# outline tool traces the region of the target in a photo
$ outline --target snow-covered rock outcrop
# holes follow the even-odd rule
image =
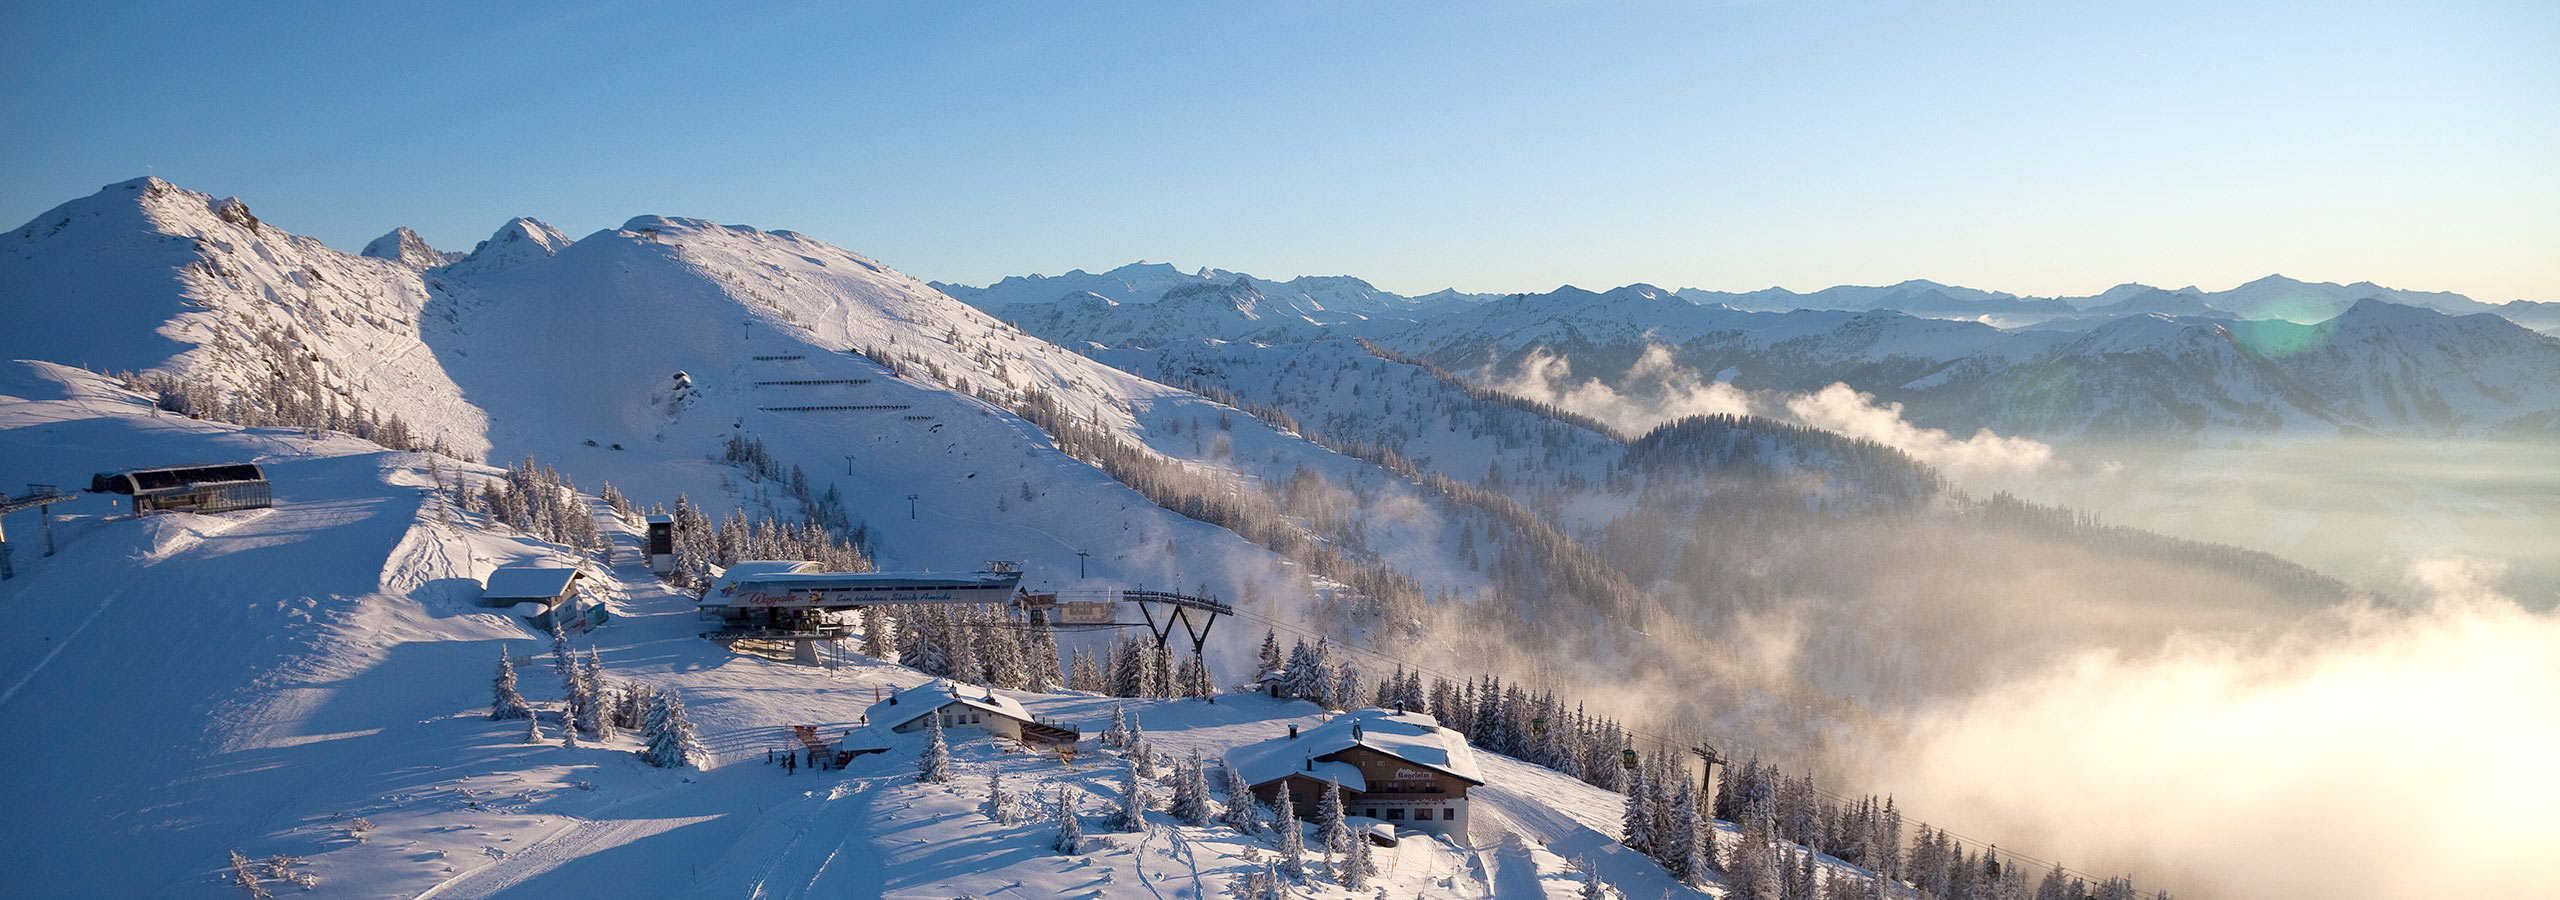
[[[393,261],[421,270],[445,265],[464,259],[468,254],[456,251],[441,251],[434,248],[412,230],[403,225],[367,244],[360,254],[367,257]]]

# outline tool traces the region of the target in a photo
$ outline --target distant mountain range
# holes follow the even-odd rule
[[[1577,290],[1569,286],[1543,295],[1440,292],[1408,298],[1348,276],[1306,276],[1281,282],[1208,267],[1187,273],[1168,264],[1133,263],[1098,274],[1077,270],[1059,276],[1012,276],[984,288],[931,281],[932,287],[1046,337],[1116,346],[1154,346],[1170,341],[1205,337],[1265,341],[1292,341],[1331,335],[1376,336],[1474,304],[1507,297],[1548,296]],[[1695,304],[1761,312],[1890,310],[1921,317],[1975,320],[2010,328],[2038,327],[2083,330],[2125,315],[2158,314],[2314,323],[2334,317],[2362,299],[2377,299],[2456,314],[2491,312],[2544,333],[2560,332],[2560,304],[2522,300],[2492,305],[2457,293],[2404,290],[2363,282],[2342,284],[2269,276],[2221,292],[2125,283],[2086,297],[2037,297],[1916,280],[1881,286],[1842,285],[1804,293],[1777,287],[1745,292],[1685,288],[1661,292]]]
[[[2039,298],[1918,281],[1880,287],[1841,286],[1803,294],[1780,289],[1735,293],[1630,285],[1598,292],[1568,286],[1540,294],[1400,296],[1345,276],[1271,281],[1212,268],[1186,274],[1161,264],[1051,277],[1010,278],[984,289],[943,288],[1049,341],[1073,346],[1156,348],[1188,342],[1296,343],[1337,336],[1361,336],[1454,370],[1506,379],[1532,358],[1564,356],[1578,377],[1621,383],[1648,347],[1667,347],[1684,367],[1747,390],[1808,393],[1836,381],[1908,405],[1913,420],[1964,433],[1982,427],[2043,438],[2190,442],[2286,435],[2375,434],[2409,437],[2551,437],[2560,433],[2560,340],[2531,328],[2560,325],[2560,304],[2486,304],[2454,293],[2308,282],[2273,275],[2221,292],[2125,284],[2088,297]]]

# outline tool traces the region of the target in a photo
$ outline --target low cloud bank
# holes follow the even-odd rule
[[[1704,381],[1696,371],[1677,365],[1666,346],[1648,345],[1622,381],[1623,390],[1591,377],[1576,380],[1569,358],[1538,349],[1523,359],[1512,377],[1488,380],[1488,386],[1513,395],[1537,400],[1593,417],[1627,435],[1641,434],[1664,422],[1692,416],[1719,414],[1748,415],[1753,407],[1749,395],[1727,383]]]
[[[2028,438],[2001,436],[1984,427],[1968,438],[1958,439],[1943,430],[1917,427],[1904,419],[1900,403],[1881,404],[1843,383],[1835,383],[1814,394],[1794,396],[1784,400],[1784,408],[1797,422],[1893,447],[1943,471],[1959,481],[1989,476],[2038,474],[2055,464],[2053,447]]]
[[[1666,422],[1701,414],[1757,415],[1842,433],[1898,449],[1962,482],[2038,475],[2064,468],[2049,445],[2027,438],[2001,436],[1986,428],[1960,440],[1944,430],[1918,427],[1903,419],[1901,403],[1881,403],[1841,382],[1815,393],[1758,398],[1726,382],[1705,380],[1697,371],[1678,365],[1667,346],[1649,345],[1616,387],[1591,377],[1576,378],[1569,358],[1538,350],[1525,357],[1511,377],[1486,379],[1495,389],[1589,415],[1628,435],[1640,434]]]
[[[1893,785],[1912,812],[1969,833],[2007,836],[2084,871],[2134,873],[2142,884],[2197,896],[2370,898],[2552,896],[2552,879],[2543,863],[2559,840],[2560,780],[2553,763],[2560,741],[2560,617],[2532,613],[2488,589],[2499,570],[2469,559],[2435,559],[2413,566],[2409,580],[2430,598],[2415,610],[2356,608],[2321,617],[2288,639],[2256,648],[2192,642],[2140,659],[2098,652],[2008,683],[1919,719],[1893,768],[1871,774],[1871,783]]]

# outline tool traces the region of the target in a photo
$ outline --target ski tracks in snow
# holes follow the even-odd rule
[[[831,787],[823,797],[807,794],[795,801],[794,806],[815,806],[775,822],[759,823],[738,842],[741,847],[762,847],[772,831],[788,828],[790,832],[780,851],[761,858],[760,869],[753,877],[745,896],[758,900],[791,900],[819,896],[819,883],[834,874],[856,878],[877,877],[879,867],[867,833],[858,828],[862,815],[869,810],[870,796],[879,787],[879,778],[845,780]],[[737,896],[736,892],[716,879],[697,886],[695,892],[708,896]],[[841,871],[836,865],[860,859],[872,864]]]

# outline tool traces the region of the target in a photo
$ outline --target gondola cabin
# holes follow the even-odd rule
[[[272,507],[273,502],[271,486],[260,467],[249,463],[231,463],[154,468],[94,475],[88,492],[132,495],[134,512],[171,511],[208,513]]]

